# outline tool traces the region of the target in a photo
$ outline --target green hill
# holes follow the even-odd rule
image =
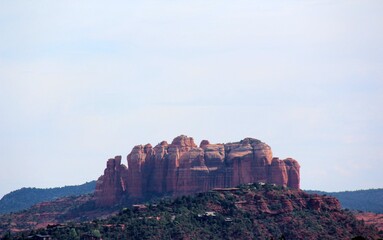
[[[319,191],[307,190],[306,192],[310,193],[314,193],[322,195],[326,195],[336,197],[341,203],[342,207],[352,210],[364,211],[378,213],[383,213],[383,189],[370,189],[368,190],[347,191],[339,192],[329,192]]]
[[[22,239],[26,237],[41,236],[48,236],[54,239],[204,239],[351,239],[357,236],[362,236],[369,239],[377,239],[383,235],[374,227],[365,225],[363,221],[358,221],[351,212],[342,210],[338,201],[332,197],[308,194],[300,190],[285,189],[276,186],[259,184],[249,184],[234,188],[218,189],[205,193],[200,193],[193,196],[185,196],[174,199],[161,199],[155,202],[125,208],[116,215],[106,219],[75,223],[75,222],[49,226],[45,228],[6,236],[2,239]]]
[[[81,185],[75,186],[69,186],[53,188],[44,189],[34,188],[24,188],[17,190],[5,195],[0,201],[0,214],[15,212],[26,209],[30,207],[35,204],[46,201],[50,201],[59,198],[67,196],[76,196],[80,195],[94,192],[96,181],[92,181]]]

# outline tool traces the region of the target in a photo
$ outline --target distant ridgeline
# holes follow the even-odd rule
[[[350,191],[336,192],[328,192],[320,191],[306,190],[307,193],[314,193],[322,195],[327,195],[335,197],[341,202],[342,207],[347,209],[365,211],[377,213],[383,213],[383,189],[371,189],[367,190]]]
[[[5,195],[0,201],[0,214],[14,212],[26,209],[33,205],[41,202],[55,200],[53,199],[69,196],[76,196],[91,193],[93,193],[96,185],[96,181],[92,181],[81,185],[75,186],[69,186],[53,188],[44,189],[34,188],[24,188],[17,190]]]
[[[270,183],[295,189],[300,189],[300,167],[297,161],[291,158],[283,160],[273,158],[270,146],[254,138],[246,138],[238,142],[222,144],[211,144],[208,140],[203,140],[198,147],[194,142],[193,138],[182,135],[177,137],[169,145],[165,140],[154,147],[150,144],[135,146],[127,158],[128,167],[121,163],[121,156],[109,159],[104,174],[98,179],[95,194],[96,206],[111,206],[119,203],[123,200],[131,202],[138,202],[150,199],[154,197],[189,195],[195,193],[208,191],[214,188],[233,187],[240,184],[258,182]]]

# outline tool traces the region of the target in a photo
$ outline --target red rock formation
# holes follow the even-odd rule
[[[133,201],[143,200],[155,196],[178,196],[207,191],[214,188],[233,187],[243,183],[260,182],[268,182],[299,189],[299,163],[293,159],[280,160],[272,157],[271,148],[266,144],[256,139],[246,138],[239,142],[223,144],[211,144],[208,140],[203,140],[198,148],[194,142],[193,138],[182,135],[173,140],[171,145],[164,141],[152,148],[151,144],[135,146],[132,151],[127,157],[128,169],[120,163],[121,157],[109,160],[103,176],[98,180],[95,194],[98,205],[112,205],[116,203],[124,196]]]
[[[291,158],[288,158],[284,160],[285,163],[288,176],[288,181],[287,185],[291,188],[298,189],[300,189],[300,167],[299,163],[295,160]]]
[[[269,169],[269,180],[268,182],[279,185],[283,186],[287,186],[288,181],[288,177],[286,167],[285,161],[281,160],[277,158],[273,158]]]
[[[104,171],[104,175],[103,175],[98,179],[95,192],[95,196],[97,196],[97,206],[110,206],[118,203],[125,193],[127,189],[127,183],[128,171],[125,165],[121,165],[121,156],[117,156],[114,158],[112,158],[107,161],[107,167]]]
[[[254,167],[254,182],[267,182],[268,171],[268,167],[271,165],[272,157],[272,152],[270,146],[258,140],[257,141],[253,141],[252,145],[254,154],[253,169]]]
[[[203,140],[200,145],[204,152],[204,156],[205,164],[209,172],[209,176],[208,189],[216,188],[224,186],[229,186],[232,185],[226,182],[232,177],[226,177],[226,170],[229,168],[225,166],[225,157],[226,157],[224,144],[210,144],[207,140]]]
[[[172,195],[176,191],[177,181],[177,171],[179,167],[179,161],[183,154],[187,152],[193,148],[197,147],[195,143],[194,142],[193,138],[182,135],[180,136],[175,138],[172,142],[168,147],[168,158],[167,163],[168,163],[167,167],[166,184],[166,190],[167,194],[171,194]]]
[[[204,148],[206,146],[210,144],[211,143],[207,140],[202,140],[200,144],[200,148]]]
[[[156,196],[157,195],[162,195],[166,191],[166,187],[165,182],[167,171],[167,161],[166,157],[168,153],[168,144],[165,140],[154,147],[150,160],[152,163],[150,168],[148,168],[148,175],[147,192],[152,195]]]
[[[142,196],[143,176],[142,178],[143,162],[144,164],[146,158],[146,154],[144,152],[144,147],[141,145],[139,145],[134,147],[131,153],[127,156],[128,168],[128,193],[130,197],[135,198],[139,198]]]
[[[248,183],[253,182],[254,178],[254,174],[253,161],[254,157],[253,152],[253,148],[249,143],[245,142],[246,143],[234,144],[231,146],[227,157],[227,161],[232,164],[233,168],[232,183],[233,186],[236,186],[242,183]]]
[[[178,196],[183,195],[187,195],[198,192],[203,192],[209,190],[209,171],[205,163],[204,157],[204,153],[203,149],[199,148],[194,148],[189,151],[183,154],[180,160],[180,164],[177,170],[178,173],[176,185],[176,191],[174,195]]]

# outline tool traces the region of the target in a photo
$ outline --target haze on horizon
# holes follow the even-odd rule
[[[301,165],[301,188],[331,191],[382,188],[383,130],[383,1],[377,1],[201,1],[98,1],[0,1],[0,167],[0,196],[22,187],[52,187],[78,184],[97,179],[102,173],[108,158],[121,154],[124,160],[134,145],[150,143],[154,145],[163,140],[169,141],[181,134],[192,136],[198,145],[204,138],[213,143],[238,141],[246,137],[261,139],[272,147],[274,155],[281,158],[294,157]]]

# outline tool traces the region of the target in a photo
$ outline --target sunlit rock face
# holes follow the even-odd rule
[[[238,142],[222,144],[212,144],[207,140],[202,140],[198,148],[193,138],[183,135],[176,137],[169,145],[165,140],[154,147],[150,144],[135,146],[127,157],[127,166],[121,163],[121,156],[108,160],[104,174],[98,179],[95,194],[97,206],[111,206],[119,203],[123,198],[132,201],[140,201],[149,199],[153,197],[189,195],[194,193],[207,191],[216,188],[234,187],[240,184],[255,182],[267,182],[296,189],[300,187],[300,167],[297,161],[291,158],[283,160],[273,158],[270,146],[254,138],[246,138]]]

